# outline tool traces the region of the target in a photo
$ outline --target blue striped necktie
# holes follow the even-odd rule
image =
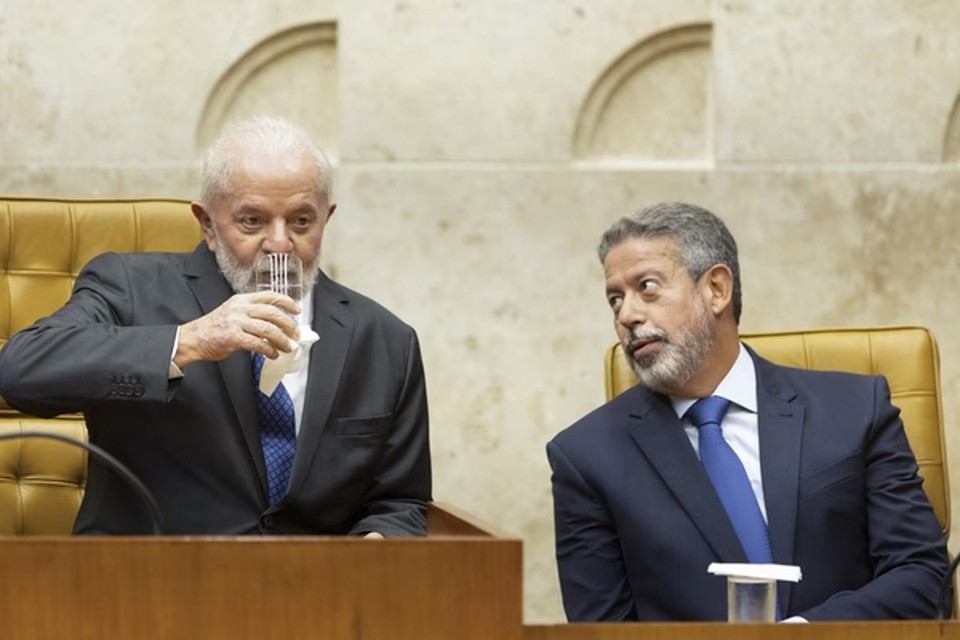
[[[702,463],[751,563],[772,563],[772,555],[767,527],[742,462],[723,437],[720,425],[729,406],[729,401],[716,395],[698,400],[687,412],[686,416],[699,430],[699,450]]]
[[[296,445],[295,414],[291,397],[281,382],[269,397],[259,390],[260,377],[264,362],[264,355],[257,353],[254,358],[256,401],[261,440],[268,481],[270,504],[277,504],[286,492],[291,473]]]

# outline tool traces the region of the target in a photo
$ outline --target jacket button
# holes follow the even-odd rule
[[[274,517],[270,514],[266,514],[261,519],[261,524],[264,528],[268,529],[272,529],[274,526]]]

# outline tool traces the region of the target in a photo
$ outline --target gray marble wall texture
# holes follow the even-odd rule
[[[137,3],[5,0],[0,8],[0,193],[70,196],[194,196],[199,152],[224,122],[241,115],[271,111],[291,117],[317,134],[336,160],[338,212],[327,235],[324,263],[328,273],[387,304],[421,334],[429,389],[437,499],[452,502],[525,540],[525,616],[530,623],[562,620],[553,553],[549,473],[542,447],[552,435],[603,401],[601,354],[614,338],[594,248],[600,232],[617,217],[656,200],[685,200],[709,207],[725,218],[741,243],[745,298],[744,330],[918,323],[933,328],[941,346],[944,405],[957,499],[960,458],[960,348],[957,241],[960,237],[960,4],[952,0],[360,0],[205,1],[143,0]]]

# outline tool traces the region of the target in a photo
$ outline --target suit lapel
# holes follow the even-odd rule
[[[314,290],[313,309],[313,328],[321,338],[311,347],[306,395],[291,480],[290,495],[295,495],[302,486],[317,454],[322,433],[327,425],[349,350],[353,332],[353,316],[348,304],[349,300],[343,292],[321,272]]]
[[[265,497],[267,494],[266,474],[261,447],[255,397],[253,371],[250,352],[238,351],[217,364],[230,400],[230,404],[242,432],[252,461],[257,470]],[[202,243],[187,260],[185,274],[190,287],[205,314],[210,313],[235,293],[220,272],[213,253]]]
[[[669,401],[665,397],[639,386],[634,388],[635,400],[630,412],[631,422],[629,429],[631,435],[646,457],[711,547],[720,562],[746,562],[746,556],[730,521],[684,430]]]
[[[751,350],[757,370],[758,416],[761,469],[769,532],[774,561],[783,564],[793,564],[799,491],[799,473],[803,427],[804,407],[796,399],[796,394],[777,366],[757,357]],[[783,613],[789,610],[790,583],[779,583],[778,594]]]

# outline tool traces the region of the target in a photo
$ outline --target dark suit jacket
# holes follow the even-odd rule
[[[782,615],[801,615],[810,620],[934,617],[940,582],[948,567],[945,546],[936,518],[923,491],[914,459],[884,378],[798,370],[777,366],[750,353],[756,362],[761,470],[774,562],[801,566],[802,582],[777,586]],[[546,448],[553,474],[557,555],[565,610],[570,621],[613,620],[726,620],[726,579],[706,574],[711,562],[746,562],[745,554],[705,471],[668,399],[640,385],[627,391],[560,433]]]
[[[213,310],[233,293],[204,244],[189,254],[106,254],[92,260],[78,277],[71,299],[62,309],[12,337],[0,354],[0,394],[19,410],[46,417],[83,410],[91,439],[131,468],[157,499],[164,517],[164,534],[359,534],[375,530],[389,536],[425,533],[425,504],[432,497],[424,378],[416,332],[379,305],[321,275],[313,296],[313,327],[321,338],[312,348],[306,396],[288,497],[270,508],[256,413],[251,353],[238,351],[220,363],[197,363],[186,366],[182,380],[167,379],[177,326]],[[74,527],[77,533],[122,533],[150,531],[143,505],[116,475],[91,462],[86,492]]]

